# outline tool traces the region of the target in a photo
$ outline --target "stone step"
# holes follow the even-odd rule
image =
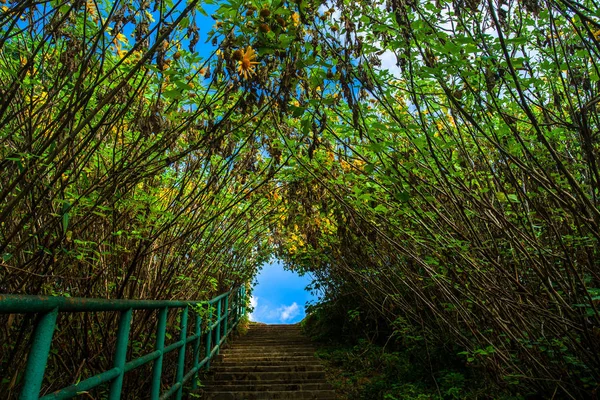
[[[294,335],[280,333],[272,334],[271,333],[266,335],[253,335],[249,334],[237,340],[240,341],[266,340],[280,341],[289,340],[302,340],[306,341],[306,338],[304,338],[299,334],[292,334]]]
[[[232,347],[225,350],[221,351],[221,354],[233,354],[244,353],[259,354],[277,352],[302,352],[306,351],[315,353],[315,348],[310,345],[303,345],[301,346],[272,346],[264,347],[266,346],[243,347]]]
[[[310,352],[315,353],[315,348],[311,347],[306,346],[306,347],[297,348],[292,346],[290,347],[283,347],[278,347],[254,348],[235,348],[231,347],[220,352],[221,355],[232,354],[243,354],[250,353],[260,357],[263,353],[270,352],[268,353],[277,352]]]
[[[274,381],[271,383],[259,383],[249,386],[246,384],[222,384],[224,385],[211,384],[211,386],[205,388],[205,392],[227,392],[254,391],[259,392],[282,391],[303,391],[326,390],[332,390],[332,386],[327,383],[324,383],[319,380],[319,381],[312,383],[301,382],[299,383],[281,383],[278,381]]]
[[[235,365],[237,366],[224,366],[221,364],[216,365],[211,369],[216,373],[234,373],[241,372],[245,373],[260,372],[289,372],[287,373],[302,372],[318,371],[320,372],[324,370],[322,365],[297,365],[282,363],[281,365],[243,366]]]
[[[266,353],[260,356],[258,360],[256,354],[234,354],[224,355],[222,359],[224,361],[231,362],[236,361],[245,362],[249,362],[254,360],[259,361],[273,360],[274,361],[282,361],[283,359],[294,360],[302,360],[302,358],[314,358],[314,353],[308,352],[299,353],[293,352],[278,352],[276,353]]]
[[[307,342],[306,338],[299,334],[290,335],[282,334],[270,334],[268,335],[252,335],[246,336],[242,338],[237,339],[236,342],[257,341],[273,341],[284,342],[293,340],[296,341],[302,341]]]
[[[246,342],[235,342],[235,345],[228,347],[231,348],[251,348],[262,347],[266,348],[275,347],[314,347],[312,343],[304,341],[293,341],[287,342],[289,341],[268,342],[257,340],[258,341]]]
[[[271,400],[278,399],[312,399],[327,400],[336,398],[334,390],[316,390],[314,391],[265,391],[259,392],[253,391],[241,392],[207,392],[203,398],[209,400]]]
[[[281,332],[259,333],[255,333],[249,333],[244,336],[243,339],[248,339],[261,338],[273,340],[278,340],[284,337],[287,338],[302,338],[302,332]]]
[[[306,339],[302,337],[298,336],[289,336],[291,337],[275,338],[270,337],[260,338],[248,338],[246,337],[235,340],[236,345],[250,344],[263,343],[269,343],[267,344],[276,343],[288,343],[292,344],[299,343],[308,343]]]
[[[282,365],[298,365],[296,366],[314,365],[316,364],[312,356],[307,359],[295,360],[286,359],[281,361],[272,360],[262,361],[252,361],[248,362],[242,361],[221,361],[217,363],[213,364],[215,368],[224,367],[231,367],[235,366],[244,367],[265,366]]]
[[[248,349],[242,349],[230,348],[221,352],[221,355],[226,358],[230,356],[239,356],[250,355],[254,356],[258,355],[262,356],[266,356],[278,354],[310,355],[315,355],[315,349],[311,347],[305,348],[297,348],[291,347],[289,348],[266,348],[258,350]]]
[[[267,362],[276,363],[287,362],[308,361],[315,360],[314,354],[308,355],[299,355],[281,354],[276,355],[258,355],[236,356],[231,356],[225,357],[221,355],[217,358],[217,362],[235,362],[233,363],[241,362],[245,363],[260,362]]]
[[[315,348],[312,344],[304,342],[287,343],[283,342],[275,343],[254,342],[252,343],[236,343],[235,346],[229,346],[228,349],[240,349],[244,350],[247,349],[251,349],[256,351],[260,351],[265,348],[269,349],[270,348]]]
[[[256,341],[274,341],[278,342],[289,341],[302,341],[306,342],[306,339],[299,334],[287,335],[289,334],[276,334],[277,336],[271,334],[266,335],[249,335],[244,337],[237,340],[237,342]]]
[[[278,379],[272,380],[263,380],[259,382],[252,382],[252,387],[259,386],[268,386],[281,384],[286,385],[297,385],[320,384],[325,384],[330,385],[323,380],[324,379],[319,378],[317,379],[304,379],[296,380],[292,379],[286,382],[282,382]],[[244,383],[228,380],[214,380],[210,381],[203,381],[207,386],[203,389],[208,390],[213,387],[232,386],[244,386],[248,387],[250,385],[248,383]]]
[[[260,348],[283,347],[314,347],[312,343],[304,341],[299,341],[289,342],[285,341],[275,342],[253,341],[251,342],[236,342],[235,344],[229,343],[230,344],[229,348],[237,349],[238,348]]]
[[[324,379],[325,375],[323,371],[300,371],[292,373],[284,372],[216,372],[213,376],[213,380],[230,380],[238,382],[242,382],[255,383],[255,381],[274,380],[279,380],[283,383],[286,383],[292,380],[297,381],[312,379]]]

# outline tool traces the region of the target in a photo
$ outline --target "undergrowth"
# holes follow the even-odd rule
[[[321,304],[310,309],[310,314],[302,323],[304,332],[318,344],[317,355],[325,365],[329,381],[334,387],[340,399],[351,400],[397,400],[499,399],[503,400],[536,399],[535,395],[526,395],[485,380],[481,372],[467,364],[459,355],[460,349],[446,345],[432,345],[424,336],[401,330],[394,330],[385,338],[379,325],[379,332],[375,332],[369,322],[353,320],[352,315],[357,318],[356,311],[347,312],[345,321],[340,321],[341,314],[339,309],[329,304]]]

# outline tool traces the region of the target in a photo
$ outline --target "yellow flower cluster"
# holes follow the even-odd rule
[[[241,52],[241,58],[238,62],[238,72],[244,79],[248,79],[250,77],[255,74],[255,65],[259,64],[259,62],[255,61],[256,57],[256,54],[254,50],[250,45],[244,52]]]

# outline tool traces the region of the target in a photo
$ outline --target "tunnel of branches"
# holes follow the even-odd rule
[[[261,265],[274,256],[299,273],[310,272],[324,294],[321,304],[344,330],[365,330],[384,341],[390,337],[416,338],[467,356],[470,364],[501,386],[524,386],[551,395],[585,399],[598,384],[600,373],[600,228],[599,113],[600,7],[596,0],[451,0],[321,1],[255,0],[209,4],[195,0],[58,1],[2,1],[0,22],[0,290],[5,293],[132,299],[205,299],[238,285],[251,283]],[[114,315],[100,314],[66,316],[55,339],[65,347],[49,362],[75,372],[102,370],[110,360]],[[3,318],[2,385],[14,386],[32,318]],[[151,337],[140,322],[131,335],[143,344]],[[351,309],[359,313],[360,321],[344,318]]]

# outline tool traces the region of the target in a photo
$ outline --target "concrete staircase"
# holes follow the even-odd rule
[[[335,393],[332,388],[326,381],[323,367],[314,355],[315,350],[308,339],[302,335],[298,325],[273,325],[251,324],[248,333],[242,337],[233,340],[212,365],[207,379],[203,382],[205,386],[202,391],[202,398],[214,400],[296,399],[336,399]]]

